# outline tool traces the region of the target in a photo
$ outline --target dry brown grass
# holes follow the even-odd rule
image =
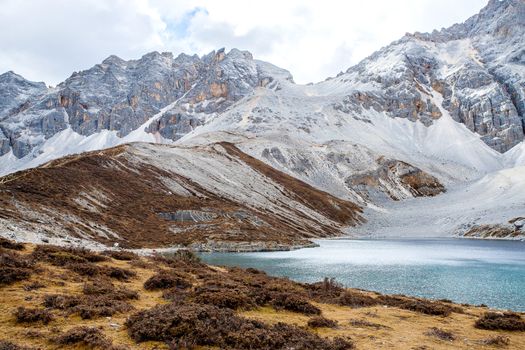
[[[337,321],[331,320],[326,318],[322,316],[315,316],[308,320],[307,325],[312,328],[336,328],[338,324]]]

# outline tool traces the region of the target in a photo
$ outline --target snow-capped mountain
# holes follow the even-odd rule
[[[525,178],[525,2],[521,0],[491,0],[485,8],[462,24],[430,33],[408,34],[335,77],[316,84],[296,85],[289,72],[253,58],[250,53],[234,49],[227,53],[222,49],[202,57],[181,54],[175,58],[169,53],[150,53],[138,60],[124,61],[114,55],[88,70],[74,74],[55,88],[47,88],[44,84],[29,82],[11,72],[0,76],[0,174],[6,174],[70,154],[106,148],[135,141],[174,144],[198,149],[225,141],[233,143],[241,150],[275,168],[334,196],[366,206],[365,217],[374,218],[358,230],[366,234],[377,233],[375,222],[387,226],[402,217],[423,231],[425,226],[441,225],[436,234],[462,233],[479,224],[503,224],[525,214],[523,185]],[[493,193],[476,202],[471,193]],[[443,225],[442,216],[454,218],[450,224]],[[443,203],[442,211],[433,210],[433,203]],[[415,209],[433,211],[427,215],[419,215]],[[447,200],[455,201],[455,206],[446,206]],[[513,196],[504,195],[511,187]]]
[[[226,54],[223,49],[200,58],[183,54],[175,58],[171,53],[150,53],[137,60],[128,61],[112,56],[88,70],[74,74],[55,88],[46,89],[43,84],[30,82],[11,72],[0,75],[0,119],[4,145],[1,155],[11,152],[16,158],[33,157],[40,152],[50,138],[63,131],[70,130],[80,135],[89,136],[105,131],[113,132],[115,137],[124,138],[147,122],[147,131],[175,141],[207,120],[200,115],[214,115],[225,110],[235,102],[252,93],[257,86],[275,87],[273,76],[264,69],[269,64],[258,64],[248,52],[233,50]],[[279,72],[280,78],[292,79],[288,72],[272,67],[272,73]],[[165,107],[171,107],[163,113],[158,115]]]

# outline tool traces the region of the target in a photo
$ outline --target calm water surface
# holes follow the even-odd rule
[[[320,247],[287,252],[243,253],[204,253],[200,256],[208,263],[218,265],[229,265],[258,268],[276,276],[285,276],[298,281],[309,282],[318,281],[325,277],[334,277],[340,282],[349,287],[359,288],[392,294],[396,293],[437,299],[444,298],[463,303],[484,304],[497,308],[525,311],[525,242],[509,241],[492,241],[453,239],[429,240],[359,240],[340,239],[338,240],[319,240]]]

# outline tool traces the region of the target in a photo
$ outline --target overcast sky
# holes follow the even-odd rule
[[[342,1],[320,0],[267,0],[263,1],[191,0],[0,0],[0,73],[12,70],[29,79],[55,85],[76,71],[87,69],[112,54],[128,59],[137,58],[150,51],[171,51],[176,55],[181,52],[203,54],[222,47],[228,50],[234,47],[252,52],[255,58],[265,60],[291,71],[297,83],[304,83],[322,80],[348,68],[381,47],[409,32],[439,29],[464,20],[475,14],[486,4],[487,0],[354,0]]]

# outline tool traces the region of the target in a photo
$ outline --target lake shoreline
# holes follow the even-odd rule
[[[173,252],[182,249],[188,249],[200,253],[247,253],[270,252],[285,252],[320,247],[318,242],[323,241],[357,240],[358,241],[400,241],[419,240],[423,241],[440,240],[449,240],[453,239],[462,240],[491,241],[515,241],[523,242],[525,239],[521,237],[514,238],[484,237],[468,237],[458,236],[444,237],[440,236],[436,237],[415,237],[403,236],[389,237],[383,236],[379,237],[345,236],[337,236],[339,237],[314,238],[309,243],[299,244],[285,244],[262,242],[223,242],[201,243],[196,243],[189,246],[179,246],[152,248],[124,249],[141,255],[162,254]]]
[[[501,240],[486,240],[463,238],[443,238],[411,239],[407,238],[393,239],[377,239],[340,237],[314,241],[321,246],[314,249],[303,249],[285,252],[253,252],[231,253],[204,252],[199,254],[208,264],[258,268],[274,276],[284,276],[300,282],[312,282],[326,276],[335,278],[348,287],[375,291],[388,294],[404,294],[433,299],[449,299],[459,303],[484,304],[500,309],[525,310],[521,291],[525,289],[525,244],[519,241]]]

